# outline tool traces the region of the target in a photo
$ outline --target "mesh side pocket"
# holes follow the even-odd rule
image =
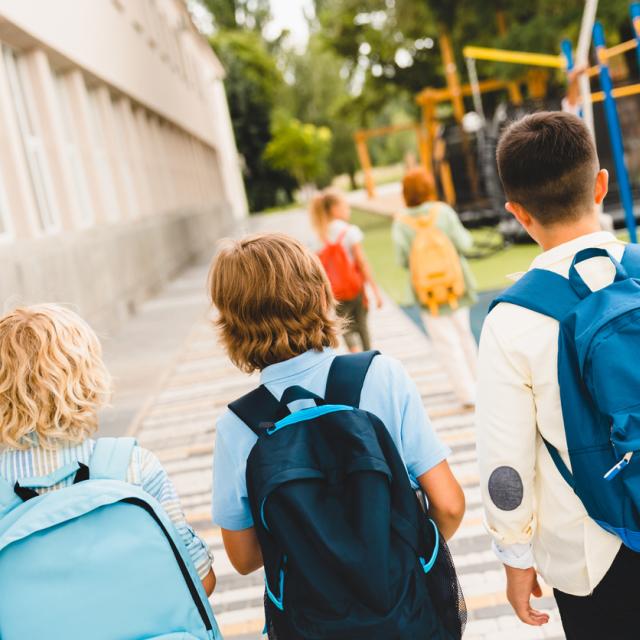
[[[462,637],[467,621],[467,608],[449,548],[442,535],[440,535],[438,554],[434,565],[426,575],[427,585],[435,611],[439,616],[443,626],[453,640],[457,640]]]
[[[265,588],[264,599],[265,623],[265,629],[267,634],[268,640],[283,640],[282,636],[277,634],[275,629],[273,611],[274,607],[269,598]]]

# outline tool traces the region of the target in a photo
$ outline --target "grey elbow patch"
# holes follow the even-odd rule
[[[505,511],[510,511],[514,510],[521,505],[523,498],[523,485],[521,477],[517,471],[513,468],[508,466],[502,466],[497,468],[491,473],[488,483],[488,489],[491,500],[498,509]]]

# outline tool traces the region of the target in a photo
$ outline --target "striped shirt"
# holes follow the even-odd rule
[[[209,573],[212,565],[212,558],[206,543],[200,539],[186,521],[176,490],[160,462],[154,454],[143,448],[135,445],[129,467],[127,481],[132,484],[140,487],[159,502],[175,526],[187,549],[201,579]],[[89,465],[95,443],[91,438],[80,444],[62,447],[50,450],[35,446],[26,450],[0,449],[0,476],[12,484],[24,478],[45,476],[70,463],[79,462]],[[74,477],[69,477],[52,487],[39,489],[40,494],[71,485]]]

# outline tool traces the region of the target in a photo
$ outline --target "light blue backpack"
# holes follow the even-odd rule
[[[571,468],[567,466],[556,448],[545,440],[546,447],[561,476],[581,500],[590,516],[604,529],[618,536],[627,547],[640,553],[640,246],[627,244],[621,263],[602,248],[588,248],[576,253],[567,279],[548,270],[534,269],[494,301],[493,306],[501,302],[515,304],[549,316],[559,321],[558,374],[563,418]],[[593,292],[583,280],[575,267],[580,263],[595,257],[609,258],[615,268],[615,280],[608,286]]]
[[[72,463],[47,476],[22,480],[13,487],[0,477],[0,640],[218,640],[221,636],[202,585],[182,540],[160,504],[140,488],[124,482],[135,441],[130,438],[105,438],[97,441],[90,464]],[[74,485],[38,496],[37,489],[51,486],[73,475]]]

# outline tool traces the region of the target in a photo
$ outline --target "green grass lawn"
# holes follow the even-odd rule
[[[353,210],[352,215],[352,222],[361,228],[365,234],[364,247],[379,285],[399,304],[409,304],[411,300],[407,272],[396,264],[391,239],[391,220],[379,215]],[[541,251],[535,244],[511,246],[487,258],[469,261],[477,279],[480,292],[505,288],[509,283],[505,275],[527,269],[533,258]],[[485,234],[480,231],[473,234],[481,239]]]

